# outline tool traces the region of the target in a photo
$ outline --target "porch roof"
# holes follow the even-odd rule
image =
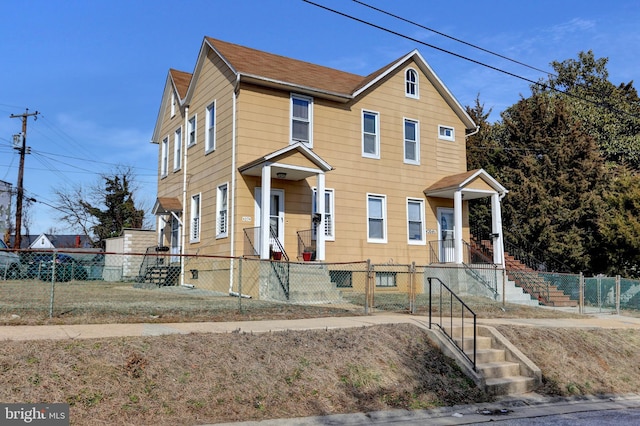
[[[465,200],[488,197],[497,192],[502,197],[508,193],[508,190],[504,187],[494,178],[482,169],[477,169],[454,175],[446,176],[424,190],[425,195],[429,197],[446,198],[450,199],[454,198],[455,192],[460,191],[463,193]]]
[[[323,173],[334,169],[333,167],[310,149],[305,144],[298,142],[258,158],[238,168],[239,172],[244,175],[257,176],[261,176],[262,168],[267,165],[271,165],[271,178],[276,178],[285,180],[298,181],[314,175],[318,173]],[[296,156],[304,161],[293,161]]]
[[[182,212],[182,205],[179,199],[175,197],[158,197],[153,208],[152,213],[155,215],[160,215],[167,214],[171,212]]]

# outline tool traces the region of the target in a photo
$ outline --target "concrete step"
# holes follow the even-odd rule
[[[485,364],[505,361],[505,351],[501,349],[481,349],[476,351],[476,365],[481,364]],[[467,354],[469,358],[473,359],[473,352],[468,352]]]
[[[473,337],[469,338],[465,337],[465,339],[458,338],[454,338],[454,340],[458,346],[462,348],[464,352],[469,352],[473,351]],[[491,349],[491,338],[482,336],[477,336],[476,341],[476,350],[485,349]]]
[[[504,361],[500,362],[493,362],[481,364],[476,365],[477,369],[482,373],[484,377],[488,379],[505,378],[516,376],[520,376],[520,367],[519,363]]]
[[[521,394],[529,392],[533,390],[535,386],[534,378],[522,376],[510,376],[512,377],[500,378],[488,378],[486,381],[486,392],[493,396],[515,394]]]

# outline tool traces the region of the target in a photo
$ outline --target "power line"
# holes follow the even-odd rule
[[[528,82],[535,86],[548,90],[563,94],[569,97],[583,101],[599,107],[606,108],[613,112],[621,114],[640,120],[640,116],[631,113],[614,107],[612,105],[601,100],[597,101],[591,100],[563,90],[550,86],[539,81],[535,81],[519,75],[465,56],[425,42],[373,23],[308,0],[302,0],[302,1],[322,9],[361,23],[383,31],[439,51],[493,70],[512,77]]]
[[[506,60],[528,68],[540,72],[553,75],[547,71],[530,65],[484,48],[454,37],[410,20],[373,6],[358,0],[351,0],[357,3],[364,6],[402,21],[405,22],[447,38],[474,48]]]

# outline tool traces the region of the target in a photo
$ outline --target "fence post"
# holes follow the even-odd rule
[[[620,275],[616,275],[616,283],[615,288],[616,286],[615,295],[616,311],[617,315],[620,315],[620,302],[621,296],[620,298],[621,292],[621,279]]]
[[[579,278],[579,303],[578,305],[580,314],[584,314],[584,285],[585,285],[583,273],[581,272],[580,271]]]
[[[416,308],[415,303],[416,299],[415,280],[416,271],[415,266],[415,260],[409,267],[409,283],[410,287],[409,289],[410,293],[409,298],[409,306],[410,314],[416,314]]]
[[[370,259],[367,259],[367,272],[365,286],[365,297],[364,314],[367,315],[369,314],[370,290],[372,275],[371,263]]]
[[[242,272],[243,266],[242,257],[239,258],[238,267],[238,309],[241,314],[242,311]]]
[[[49,317],[51,320],[53,316],[54,302],[55,282],[56,272],[56,268],[57,250],[54,250],[52,256],[51,279],[50,303],[49,308]]]

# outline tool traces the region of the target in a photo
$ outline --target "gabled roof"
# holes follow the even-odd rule
[[[326,172],[334,169],[333,167],[303,143],[297,142],[258,158],[238,168],[239,172],[243,174],[255,176],[260,176],[262,172],[262,167],[267,164],[272,165],[271,176],[292,181],[304,179],[318,172]],[[305,166],[297,166],[289,164],[286,158],[297,152],[305,157],[309,163]]]
[[[189,73],[173,69],[169,69],[169,75],[173,83],[173,85],[178,95],[180,100],[184,99],[187,93],[191,79],[192,75]]]
[[[498,193],[502,198],[509,191],[483,169],[477,169],[445,177],[436,182],[423,191],[427,197],[453,198],[453,194],[457,191],[462,191],[466,200],[477,198],[486,197],[494,193]],[[484,183],[484,188],[472,186],[472,183],[478,179]]]
[[[273,87],[325,98],[339,102],[348,102],[358,97],[384,78],[413,61],[469,130],[476,130],[476,125],[465,110],[431,68],[417,50],[411,52],[366,76],[362,76],[315,64],[270,53],[208,37],[205,37],[199,53],[194,72],[190,73],[171,69],[168,77],[174,89],[179,94],[181,105],[188,105],[193,94],[200,72],[209,52],[213,51],[236,76],[236,82],[244,81],[267,87]],[[159,122],[157,122],[152,141],[157,143],[159,137],[157,133]],[[159,121],[164,107],[164,101],[158,119]]]

